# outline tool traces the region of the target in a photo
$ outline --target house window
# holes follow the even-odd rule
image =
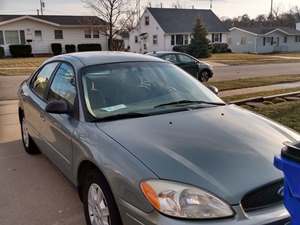
[[[295,38],[295,42],[300,42],[300,36],[296,36]]]
[[[135,36],[135,43],[138,43],[138,36]]]
[[[247,40],[248,39],[244,36],[242,37],[241,38],[241,45],[245,45]]]
[[[266,37],[263,37],[263,46],[267,45],[266,44]]]
[[[20,30],[20,38],[21,44],[26,44],[25,35],[25,31],[24,30]]]
[[[56,30],[54,31],[55,37],[55,39],[63,39],[63,30]]]
[[[153,35],[153,44],[156,45],[158,44],[158,36],[157,35]]]
[[[284,43],[287,43],[288,39],[288,37],[286,35],[284,38]]]
[[[144,43],[144,50],[147,50],[147,45],[148,44]]]
[[[184,45],[188,45],[189,43],[189,35],[184,35]]]
[[[145,24],[147,27],[150,23],[150,18],[151,17],[147,16],[145,18]]]
[[[40,30],[35,30],[34,35],[35,33],[35,40],[41,41],[42,39],[42,31]]]
[[[0,45],[4,45],[4,42],[3,31],[0,31]]]
[[[93,32],[93,38],[98,38],[96,39],[100,38],[100,33],[99,29],[94,29]]]
[[[212,33],[212,43],[218,43],[222,42],[222,33]]]
[[[183,45],[184,41],[183,39],[183,35],[176,35],[176,45]]]
[[[19,38],[19,32],[17,31],[5,31],[5,36],[6,44],[18,44],[20,43]]]
[[[84,34],[85,38],[90,39],[92,37],[92,33],[91,29],[86,29],[85,31],[84,29]]]
[[[171,35],[171,46],[174,46],[175,44],[175,35]]]

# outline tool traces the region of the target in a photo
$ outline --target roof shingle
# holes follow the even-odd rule
[[[196,20],[199,16],[202,21],[208,32],[212,33],[215,32],[221,33],[222,32],[228,32],[228,30],[218,17],[211,10],[201,9],[189,9],[167,8],[148,8],[148,9],[166,33],[191,33],[193,30],[196,23]]]
[[[94,16],[75,16],[55,15],[45,15],[41,16],[33,15],[0,15],[0,22],[3,22],[25,16],[28,16],[47,21],[48,22],[54,23],[58,24],[62,26],[84,25],[104,25],[107,23],[98,17]]]

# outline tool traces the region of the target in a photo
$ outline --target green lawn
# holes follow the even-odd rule
[[[222,99],[227,102],[229,102],[237,100],[245,99],[254,97],[258,97],[261,96],[261,97],[273,95],[286,93],[300,91],[300,88],[291,88],[287,89],[284,89],[271,91],[259,92],[248,94],[239,95],[224,97]]]
[[[267,105],[263,107],[252,109],[254,111],[272,119],[289,127],[299,132],[300,132],[300,101],[295,101],[291,102],[285,102],[271,105]]]
[[[49,58],[45,57],[32,57],[30,58],[8,58],[0,59],[0,75],[29,75],[41,64],[47,59]]]
[[[208,83],[211,85],[215,86],[221,91],[231,90],[244,88],[255,87],[270,85],[282,83],[287,83],[300,81],[300,74],[298,75],[282,75],[278,76],[258,77],[241,79],[224,81],[219,81],[213,82],[209,81]]]
[[[287,63],[300,62],[300,53],[296,53],[276,54],[257,54],[237,53],[216,53],[218,54],[213,54],[210,58],[206,59],[213,62],[221,63],[229,65],[244,65],[255,64],[276,63]],[[285,58],[279,58],[275,56],[295,57],[299,57],[299,59],[295,58],[291,59]]]

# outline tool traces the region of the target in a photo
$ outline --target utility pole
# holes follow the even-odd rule
[[[273,0],[271,0],[271,8],[270,15],[273,16]]]
[[[43,11],[45,7],[45,3],[44,0],[40,0],[40,9],[41,15],[43,15]]]

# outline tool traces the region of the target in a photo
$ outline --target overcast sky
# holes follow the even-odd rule
[[[269,13],[270,10],[271,0],[213,0],[213,9],[216,14],[221,17],[233,17],[245,14],[247,13],[250,17],[254,17],[260,14],[264,14]],[[74,15],[91,14],[91,11],[82,4],[81,0],[43,0],[46,1],[46,7],[45,14],[65,14]],[[0,14],[7,14],[11,13],[16,14],[31,14],[36,13],[36,10],[39,6],[39,0],[0,0]],[[164,7],[170,7],[177,2],[186,8],[191,8],[193,5],[197,8],[209,8],[210,0],[141,0],[144,5],[151,1],[152,7],[159,6],[162,1]],[[274,0],[274,6],[279,7],[282,11],[286,11],[292,7],[296,6],[300,7],[300,0]],[[136,0],[130,0],[133,2]]]

